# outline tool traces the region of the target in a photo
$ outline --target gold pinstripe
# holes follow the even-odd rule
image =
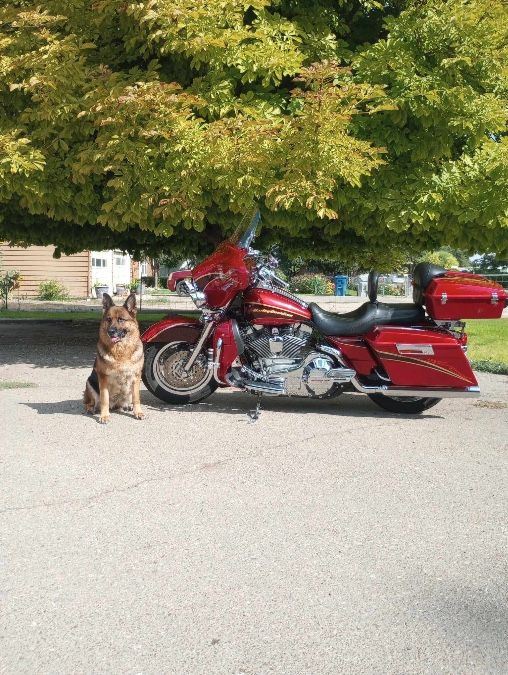
[[[400,356],[389,352],[384,352],[375,350],[379,356],[388,360],[397,361],[420,366],[429,368],[445,374],[447,374],[471,384],[476,384],[473,380],[466,378],[453,370],[445,368],[434,363],[416,358]]]

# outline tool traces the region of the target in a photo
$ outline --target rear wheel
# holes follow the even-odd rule
[[[200,354],[192,367],[188,372],[183,369],[192,352],[193,345],[186,342],[176,342],[164,344],[150,344],[145,350],[145,358],[142,378],[145,385],[152,394],[165,402],[180,405],[201,401],[213,393],[218,386],[213,377],[213,372],[209,369],[205,354]]]
[[[439,398],[410,397],[408,396],[395,397],[387,396],[380,394],[369,394],[369,398],[378,406],[388,411],[403,414],[419,414],[432,407],[442,400]]]

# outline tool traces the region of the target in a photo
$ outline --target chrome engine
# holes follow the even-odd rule
[[[312,335],[310,329],[293,329],[293,327],[267,328],[256,329],[251,326],[241,332],[244,343],[251,363],[262,372],[272,373],[284,372],[298,365],[312,349],[311,339]]]
[[[280,395],[314,397],[331,396],[340,393],[340,385],[351,381],[356,372],[343,366],[337,367],[336,361],[330,353],[325,353],[326,348],[316,347],[310,327],[304,326],[297,328],[290,327],[268,328],[249,327],[241,331],[241,337],[245,346],[245,355],[250,363],[232,372],[230,383],[241,387],[252,393],[270,395]]]

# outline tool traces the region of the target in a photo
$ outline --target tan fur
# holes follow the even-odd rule
[[[96,358],[93,369],[97,375],[100,393],[97,393],[91,383],[94,372],[87,381],[83,399],[86,412],[93,413],[100,407],[100,423],[107,423],[110,418],[109,411],[114,409],[132,410],[135,418],[140,419],[144,418],[140,403],[140,382],[144,359],[143,347],[140,337],[139,327],[136,317],[136,305],[135,295],[131,294],[122,306],[115,306],[110,296],[105,295],[103,301],[104,314],[100,326]],[[110,329],[125,331],[125,336],[115,344],[108,333]]]

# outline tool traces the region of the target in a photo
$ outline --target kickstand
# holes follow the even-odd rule
[[[253,423],[258,420],[261,414],[261,402],[259,398],[256,405],[256,407],[254,410],[250,410],[247,414],[249,418],[249,423]]]

